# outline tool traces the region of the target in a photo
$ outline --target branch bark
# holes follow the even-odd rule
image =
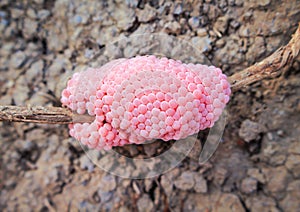
[[[292,37],[288,44],[280,48],[271,55],[260,62],[253,65],[249,67],[242,71],[238,72],[234,74],[228,78],[229,82],[230,82],[232,91],[236,91],[245,86],[269,77],[274,77],[278,75],[291,66],[295,58],[298,56],[300,48],[300,23],[295,33]]]
[[[271,55],[265,59],[258,63],[251,66],[244,70],[234,74],[228,78],[233,92],[238,90],[245,86],[246,86],[269,77],[273,77],[279,75],[283,71],[289,68],[299,53],[300,47],[300,23],[295,33],[289,43],[285,46],[281,47]],[[90,116],[80,115],[74,113],[70,110],[66,108],[56,107],[45,107],[39,106],[35,107],[13,106],[0,106],[0,121],[23,122],[57,124],[82,123],[87,122],[92,122],[94,118]]]
[[[39,123],[56,124],[82,123],[87,122],[92,122],[94,118],[90,116],[84,115],[75,114],[70,110],[66,108],[56,107],[46,107],[38,106],[34,107],[16,106],[0,106],[0,121],[21,122]]]

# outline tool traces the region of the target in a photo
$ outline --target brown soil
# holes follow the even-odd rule
[[[227,109],[229,113],[228,123],[223,136],[223,141],[211,159],[205,165],[199,165],[197,160],[200,148],[199,143],[185,160],[166,174],[153,178],[141,180],[125,179],[111,175],[95,166],[87,157],[81,147],[68,136],[67,126],[0,122],[0,211],[7,211],[109,211],[113,210],[130,211],[299,211],[300,203],[300,58],[297,58],[292,67],[276,79],[268,79],[244,88],[233,94]],[[18,1],[1,0],[0,8],[0,105],[25,105],[60,106],[60,93],[69,75],[90,65],[100,65],[112,59],[120,57],[129,57],[139,52],[147,51],[143,44],[111,48],[110,54],[105,54],[104,50],[112,40],[143,33],[163,32],[193,43],[214,65],[220,67],[228,76],[261,60],[289,41],[300,20],[300,3],[295,0],[207,0],[176,2],[164,0],[137,0],[115,1],[90,1],[40,0]],[[143,147],[135,145],[117,149],[122,154],[132,157],[151,157],[167,150],[170,146],[156,142]],[[188,50],[181,49],[183,56],[189,57]]]

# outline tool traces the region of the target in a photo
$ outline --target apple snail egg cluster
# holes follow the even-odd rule
[[[138,56],[130,59],[120,59],[114,60],[97,69],[90,68],[85,71],[74,74],[63,91],[61,100],[62,104],[80,114],[87,113],[95,118],[92,123],[80,123],[70,124],[70,135],[91,148],[108,150],[114,146],[121,146],[132,143],[139,144],[151,139],[161,139],[165,141],[181,139],[213,126],[220,116],[229,98],[231,92],[227,78],[218,67],[196,64],[185,64],[180,61],[152,56]]]

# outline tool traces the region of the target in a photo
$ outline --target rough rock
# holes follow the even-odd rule
[[[170,33],[179,34],[181,30],[181,27],[179,23],[174,21],[173,22],[169,22],[164,25],[164,28],[167,33]]]
[[[149,157],[154,155],[158,150],[160,146],[160,143],[158,142],[153,142],[155,143],[151,143],[150,145],[144,145],[144,150],[147,156],[149,156]]]
[[[58,21],[56,22],[55,23],[55,27],[51,27],[49,30],[48,34],[47,39],[48,48],[53,51],[61,51],[67,46],[68,42],[68,36],[67,29],[65,23],[61,22],[62,21]]]
[[[238,64],[242,61],[243,57],[243,56],[240,51],[240,47],[236,39],[235,38],[233,39],[226,39],[226,43],[224,47],[221,49],[220,49],[215,52],[215,57],[214,59],[216,64]]]
[[[160,182],[162,187],[164,191],[168,196],[171,195],[172,191],[173,193],[173,181],[168,178],[168,177],[164,175],[161,177],[161,181]]]
[[[153,185],[153,181],[150,177],[150,179],[145,179],[144,183],[145,185],[145,189],[148,193],[150,189],[151,189]]]
[[[195,173],[194,176],[195,183],[194,188],[195,191],[199,193],[206,193],[208,189],[207,187],[207,183],[205,179],[204,179],[202,175]]]
[[[33,63],[30,67],[26,72],[25,77],[28,83],[30,83],[34,82],[34,80],[39,82],[40,81],[41,81],[43,74],[43,70],[44,64],[43,60],[39,60],[39,61]]]
[[[188,23],[191,27],[192,29],[196,31],[199,27],[200,25],[200,21],[199,17],[191,17],[190,19],[189,17]]]
[[[130,7],[135,8],[138,6],[139,2],[139,0],[126,0],[126,5]]]
[[[15,19],[19,18],[24,14],[24,10],[17,8],[12,8],[10,12],[11,12],[11,15],[13,19]]]
[[[203,12],[207,14],[209,20],[215,20],[219,17],[222,12],[218,6],[216,5],[211,4],[207,5],[207,4],[205,5],[204,3],[203,8]]]
[[[80,165],[81,169],[86,169],[90,172],[92,172],[94,169],[94,165],[92,161],[86,156],[88,155],[83,155],[80,159]]]
[[[61,54],[59,57],[55,58],[55,59],[51,65],[50,65],[46,71],[45,75],[51,79],[51,80],[48,81],[47,85],[48,89],[55,92],[59,97],[63,88],[65,85],[66,81],[70,75],[71,74],[70,71],[72,66],[71,62],[67,59],[65,59]],[[60,92],[56,92],[57,89]],[[62,86],[64,86],[63,87],[59,87]]]
[[[279,167],[264,169],[263,168],[263,172],[265,175],[267,180],[266,183],[266,187],[271,193],[276,195],[277,194],[281,193],[287,186],[287,185],[289,178],[289,174],[285,167],[283,166],[279,166]]]
[[[182,3],[179,3],[175,4],[173,12],[174,15],[180,15],[183,11],[183,4]]]
[[[241,211],[245,211],[245,210],[239,199],[236,195],[232,194],[228,194],[212,193],[212,195],[190,195],[188,199],[186,201],[184,205],[184,209],[187,211]]]
[[[296,154],[300,155],[300,142],[296,142],[292,143],[289,147],[288,152],[292,154]]]
[[[247,118],[244,122],[243,120],[241,127],[239,131],[239,135],[244,141],[249,142],[255,140],[259,138],[259,134],[265,131],[265,127],[262,125],[256,122],[254,122],[248,119]]]
[[[147,194],[145,194],[140,198],[138,199],[137,203],[138,211],[142,211],[149,212],[153,211],[154,207],[154,204],[153,203]]]
[[[108,204],[104,206],[111,208],[110,207],[110,206],[111,205],[106,203],[108,202],[112,199],[113,195],[113,192],[109,191],[106,191],[98,190],[97,194],[99,195],[101,202],[106,204]]]
[[[136,19],[136,16],[134,10],[131,9],[123,6],[122,5],[120,9],[119,7],[119,12],[113,13],[113,17],[116,21],[117,19],[116,23],[117,27],[122,30],[127,30],[132,27]]]
[[[39,10],[37,13],[37,18],[42,21],[47,19],[50,15],[51,14],[49,10],[41,9],[43,10]]]
[[[222,34],[224,34],[226,30],[227,30],[229,17],[227,16],[221,16],[223,17],[219,17],[215,23],[214,25],[214,29],[221,33]]]
[[[224,193],[224,195],[223,193],[217,203],[213,206],[213,210],[211,211],[228,211],[237,212],[241,212],[245,211],[245,210],[239,199],[236,195],[232,194],[228,194]]]
[[[218,39],[220,40],[217,40],[215,45],[216,45],[217,48],[222,48],[226,43],[227,42],[223,39]]]
[[[227,170],[221,167],[217,167],[214,173],[213,180],[214,183],[219,186],[222,186],[224,182],[225,181],[229,174]]]
[[[247,173],[250,177],[255,179],[259,182],[264,184],[266,181],[264,174],[258,169],[256,168],[252,168],[248,170]]]
[[[97,44],[98,43],[101,45],[107,44],[107,43],[111,42],[112,39],[116,38],[119,32],[119,30],[116,26],[112,25],[114,26],[104,27],[99,31],[99,29],[96,28],[91,31],[91,36],[97,40]],[[97,31],[94,31],[95,30]]]
[[[229,23],[230,27],[231,27],[236,30],[240,25],[240,24],[237,20],[234,20],[230,21],[230,25]]]
[[[272,53],[278,49],[278,48],[282,43],[281,37],[280,39],[278,36],[273,36],[270,38],[266,38],[265,44],[266,42],[266,48],[268,52]]]
[[[192,45],[196,48],[201,52],[206,52],[210,51],[212,47],[211,46],[212,41],[211,40],[208,36],[203,36],[205,37],[192,37],[191,40]]]
[[[256,196],[247,198],[246,203],[247,208],[251,210],[252,211],[263,211],[278,212],[280,211],[277,207],[276,201],[273,198],[265,196],[266,195],[258,195],[260,196]]]
[[[142,10],[138,10],[137,13],[138,21],[141,22],[145,23],[151,21],[153,21],[156,17],[156,10],[152,7],[150,5],[146,4],[144,9]]]
[[[37,22],[32,20],[28,18],[27,17],[24,21],[23,30],[25,38],[29,38],[28,39],[32,37],[36,34],[37,30],[38,24]]]
[[[214,203],[215,199],[213,196],[206,195],[200,194],[190,194],[184,202],[183,211],[211,211],[211,208]],[[209,198],[212,197],[212,199]]]
[[[258,35],[269,36],[277,35],[290,27],[290,22],[286,21],[284,21],[286,16],[284,17],[283,13],[269,14],[265,13],[260,10],[254,10],[253,15],[255,21],[251,24],[247,24],[246,26],[249,30],[249,35],[250,37]],[[286,8],[283,6],[279,8],[281,9],[279,10],[283,10]],[[261,24],[263,20],[263,26],[265,27],[261,27]]]
[[[28,8],[26,12],[26,14],[29,18],[34,19],[36,19],[37,15],[35,10],[32,8]]]
[[[204,28],[198,28],[197,31],[197,35],[200,37],[205,37],[207,34],[207,30]]]
[[[35,3],[39,4],[43,4],[44,2],[44,0],[34,0]]]
[[[269,141],[271,140],[268,140],[267,136],[264,136],[262,140],[262,143],[261,148],[263,153],[263,159],[272,165],[275,166],[283,165],[285,163],[287,156],[287,155],[282,153],[283,149],[278,143],[272,142]]]
[[[299,203],[300,195],[300,180],[295,180],[290,183],[287,188],[287,194],[285,198],[281,201],[280,202],[280,206],[283,210],[284,211],[298,211],[300,207],[300,201]]]
[[[194,177],[194,173],[189,171],[185,171],[187,172],[184,172],[176,179],[174,183],[176,187],[182,190],[189,190],[193,188],[195,184]]]
[[[99,186],[98,187],[101,192],[107,192],[112,191],[116,188],[117,184],[115,177],[115,176],[108,174],[106,175],[104,175],[99,183]]]
[[[258,61],[260,57],[264,55],[266,51],[265,42],[263,37],[258,36],[256,37],[255,37],[254,41],[250,46],[247,53],[246,57],[249,62],[249,63],[253,63],[254,61]]]
[[[257,186],[257,180],[252,178],[246,178],[242,180],[241,185],[241,191],[244,193],[249,194],[254,192],[255,190],[256,192]]]
[[[250,30],[248,26],[243,25],[243,26],[240,27],[238,31],[239,31],[239,36],[242,37],[249,37],[250,35]]]
[[[252,0],[246,3],[250,6],[248,7],[256,8],[262,6],[266,6],[270,4],[271,2],[271,0]]]
[[[10,65],[14,68],[19,68],[23,66],[25,62],[27,57],[25,53],[22,51],[17,51],[16,53],[12,55],[10,62]]]
[[[16,85],[13,91],[13,95],[12,93],[13,99],[16,105],[23,105],[27,104],[25,103],[28,98],[29,89],[25,83],[24,83],[25,81],[24,76],[20,76],[22,77],[19,77],[16,83]]]
[[[4,97],[0,97],[0,104],[3,105],[8,105],[12,104],[12,98],[8,96],[2,96]]]
[[[288,156],[286,161],[285,164],[285,165],[289,171],[291,171],[294,176],[294,177],[299,178],[300,176],[300,155],[296,155],[292,154]]]

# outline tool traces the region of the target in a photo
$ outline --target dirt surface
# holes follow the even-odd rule
[[[205,165],[198,165],[197,159],[200,147],[196,146],[190,155],[175,168],[163,175],[153,178],[138,180],[125,179],[111,175],[96,167],[87,157],[81,147],[68,136],[67,126],[14,123],[0,123],[0,211],[7,211],[109,211],[113,210],[124,211],[300,211],[300,67],[300,57],[291,68],[277,78],[256,83],[233,94],[228,106],[229,118],[223,137],[223,141],[214,155]],[[230,75],[249,66],[269,55],[282,45],[287,43],[300,20],[300,3],[295,0],[210,0],[188,1],[184,3],[161,0],[148,1],[138,0],[114,1],[49,0],[39,0],[17,1],[1,0],[0,5],[0,105],[23,105],[60,106],[60,93],[68,76],[76,71],[81,70],[88,65],[100,65],[114,58],[129,57],[146,50],[147,46],[140,42],[135,45],[111,48],[108,55],[103,51],[111,41],[144,33],[162,32],[190,42],[201,51],[212,64],[222,68],[226,74]],[[152,157],[167,149],[169,145],[161,146],[156,143],[144,146],[133,145],[117,150],[128,156]],[[188,51],[180,48],[179,54],[188,57]]]

